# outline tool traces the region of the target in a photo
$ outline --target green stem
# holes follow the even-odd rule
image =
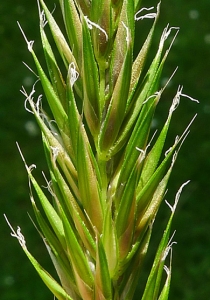
[[[106,167],[107,162],[104,160],[100,160],[99,158],[98,163],[99,169],[101,177],[102,189],[101,187],[102,199],[102,204],[105,208],[106,199],[107,201],[107,191],[108,185],[107,187],[108,183]]]
[[[99,102],[100,108],[100,116],[102,120],[102,116],[105,104],[105,72],[106,68],[104,63],[102,63],[99,68],[100,84],[99,90],[100,94],[100,104]]]

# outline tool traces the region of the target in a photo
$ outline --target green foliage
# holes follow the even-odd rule
[[[60,282],[53,279],[39,264],[26,248],[25,240],[19,231],[13,233],[18,239],[24,251],[44,282],[58,299],[122,299],[132,299],[148,247],[155,218],[166,191],[168,181],[180,147],[189,132],[189,125],[180,137],[177,137],[171,148],[162,155],[167,134],[173,112],[177,108],[181,96],[189,97],[181,93],[183,87],[179,87],[171,106],[168,117],[156,141],[150,140],[150,132],[155,111],[165,87],[159,89],[159,83],[163,67],[174,39],[167,50],[163,47],[172,30],[177,34],[178,28],[167,26],[163,31],[157,52],[148,70],[144,69],[145,64],[160,11],[160,2],[156,12],[143,15],[144,9],[139,10],[142,1],[127,0],[91,2],[87,1],[60,1],[68,41],[64,36],[44,2],[38,3],[39,11],[41,39],[47,65],[48,75],[43,69],[33,49],[33,42],[28,41],[22,29],[21,30],[33,57],[46,99],[50,108],[54,121],[41,109],[41,96],[34,102],[35,85],[29,95],[24,88],[22,90],[42,132],[43,143],[50,175],[48,185],[50,196],[46,196],[32,174],[32,167],[28,167],[23,157],[29,178],[31,189],[31,201],[41,235],[57,272]],[[171,275],[171,259],[167,268],[165,262],[173,243],[170,238],[171,225],[181,189],[171,210],[171,215],[159,246],[145,289],[142,299],[168,299]],[[153,24],[143,45],[137,56],[133,57],[135,34],[135,22],[143,22],[145,18],[153,18]],[[62,73],[44,29],[48,23],[50,30],[65,67],[65,74]],[[164,268],[167,276],[164,285],[160,284]],[[33,196],[33,188],[41,205],[39,209]]]

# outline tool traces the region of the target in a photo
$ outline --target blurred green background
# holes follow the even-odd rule
[[[166,197],[169,202],[173,203],[176,192],[182,183],[190,179],[190,183],[184,190],[179,203],[174,221],[173,228],[177,232],[174,239],[178,242],[173,248],[173,269],[170,299],[199,300],[209,299],[210,295],[210,186],[209,182],[210,172],[210,60],[210,23],[209,18],[210,0],[163,0],[161,14],[152,48],[155,53],[162,30],[169,22],[171,26],[180,26],[180,32],[170,53],[163,74],[163,83],[179,65],[178,71],[163,96],[158,108],[155,120],[158,127],[162,125],[167,116],[168,110],[179,84],[185,86],[182,92],[200,100],[199,105],[185,98],[181,98],[181,104],[174,114],[168,140],[168,147],[172,144],[177,134],[181,134],[193,116],[198,113],[196,120],[192,125],[190,134],[183,146],[177,160]],[[51,272],[52,266],[44,246],[27,214],[33,215],[30,203],[27,176],[15,143],[18,142],[29,165],[34,163],[38,166],[35,175],[42,182],[41,171],[47,171],[39,132],[32,115],[24,110],[24,97],[19,91],[23,84],[29,92],[36,78],[22,63],[23,60],[34,69],[33,62],[16,22],[20,22],[29,40],[35,40],[34,49],[39,57],[44,57],[40,46],[37,7],[36,1],[18,0],[0,1],[0,155],[0,299],[5,300],[25,300],[32,299],[42,300],[53,299],[53,295],[49,293],[22,251],[17,241],[10,236],[10,231],[3,217],[4,212],[14,227],[19,225],[27,240],[27,246],[35,257]],[[136,297],[138,300],[144,285],[154,252],[169,214],[169,208],[163,203],[155,225],[151,247]],[[138,41],[145,35],[152,23],[152,20],[144,20],[143,30],[139,26],[136,35]],[[157,4],[154,0],[148,0],[143,3],[148,7]],[[55,3],[51,0],[46,1],[52,11]]]

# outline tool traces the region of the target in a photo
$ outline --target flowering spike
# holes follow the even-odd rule
[[[38,75],[28,67],[36,75],[36,81],[29,94],[23,86],[21,92],[25,97],[25,109],[33,114],[41,130],[44,150],[49,170],[48,178],[43,174],[47,186],[40,186],[33,176],[32,171],[35,165],[28,166],[20,150],[20,154],[29,176],[30,199],[39,228],[38,231],[46,247],[58,275],[60,284],[55,281],[38,263],[26,248],[26,242],[19,229],[15,233],[5,216],[13,236],[17,238],[24,251],[46,285],[58,300],[92,300],[133,299],[138,280],[149,245],[156,216],[165,196],[169,179],[180,149],[189,133],[194,117],[182,134],[176,137],[173,145],[166,151],[164,147],[173,113],[179,107],[181,96],[197,102],[199,101],[183,93],[183,85],[179,86],[170,108],[165,122],[159,134],[153,133],[153,124],[155,111],[169,82],[175,73],[176,68],[164,87],[160,88],[159,84],[163,68],[170,50],[179,31],[178,27],[165,26],[156,52],[150,66],[147,61],[160,12],[160,2],[155,7],[145,8],[141,6],[141,0],[59,0],[66,33],[63,33],[43,0],[37,0],[38,6],[41,40],[46,62],[46,71],[41,65],[33,49],[33,41],[28,40],[19,23],[20,29],[35,63]],[[187,182],[181,186],[176,196],[174,205],[167,203],[171,214],[162,236],[141,300],[155,299],[164,300],[168,298],[171,276],[171,257],[173,242],[170,236],[171,225],[180,194]],[[135,40],[138,34],[135,30],[136,22],[140,27],[146,19],[152,19],[149,33],[138,54],[134,50]],[[45,94],[36,97],[35,87],[40,80]],[[43,111],[42,104],[46,99],[52,114],[51,118]],[[53,48],[57,48],[65,67],[60,66]],[[40,212],[33,196],[32,186],[42,207]],[[50,28],[50,32],[55,43],[51,44],[47,33],[46,26]],[[168,48],[164,49],[172,32],[174,33]],[[170,258],[169,268],[166,262],[169,252]],[[167,277],[163,283],[164,269]],[[49,194],[52,201],[47,198],[45,191]]]

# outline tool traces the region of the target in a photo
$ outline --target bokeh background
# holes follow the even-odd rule
[[[186,98],[181,98],[181,104],[174,114],[168,140],[168,147],[172,144],[177,134],[181,134],[193,116],[197,113],[197,117],[191,128],[191,132],[180,151],[169,185],[169,189],[166,198],[169,202],[173,203],[176,192],[182,183],[190,179],[190,183],[184,190],[179,203],[173,225],[173,229],[177,231],[174,239],[178,242],[173,248],[173,269],[170,299],[199,300],[210,299],[210,186],[209,180],[210,174],[210,23],[209,15],[210,7],[210,0],[167,0],[163,0],[161,14],[153,44],[151,54],[155,53],[162,30],[168,23],[172,26],[180,26],[180,32],[169,55],[162,77],[164,83],[178,65],[179,69],[165,92],[159,105],[155,119],[157,126],[161,126],[166,118],[172,100],[180,83],[184,87],[182,92],[200,100],[199,105]],[[3,217],[4,212],[14,227],[19,225],[27,240],[27,245],[35,257],[51,272],[53,268],[43,244],[28,216],[33,214],[30,204],[28,184],[26,173],[15,143],[18,142],[29,165],[34,163],[38,166],[35,174],[39,181],[42,182],[41,170],[47,172],[39,131],[31,115],[24,108],[24,97],[19,91],[23,84],[29,92],[36,78],[23,64],[22,60],[34,68],[33,62],[22,37],[16,21],[20,22],[29,40],[35,40],[34,49],[42,61],[43,55],[39,39],[39,32],[37,8],[36,1],[18,0],[0,1],[0,300],[42,300],[53,299],[53,295],[46,288],[27,259],[16,240],[10,236],[10,231]],[[155,225],[151,246],[135,299],[140,299],[140,293],[143,289],[155,250],[169,215],[169,208],[163,203]],[[137,40],[141,41],[148,31],[153,21],[145,19],[143,26],[139,26],[136,35]],[[148,0],[143,3],[148,7],[157,5],[156,0]],[[52,11],[58,1],[46,0]]]

